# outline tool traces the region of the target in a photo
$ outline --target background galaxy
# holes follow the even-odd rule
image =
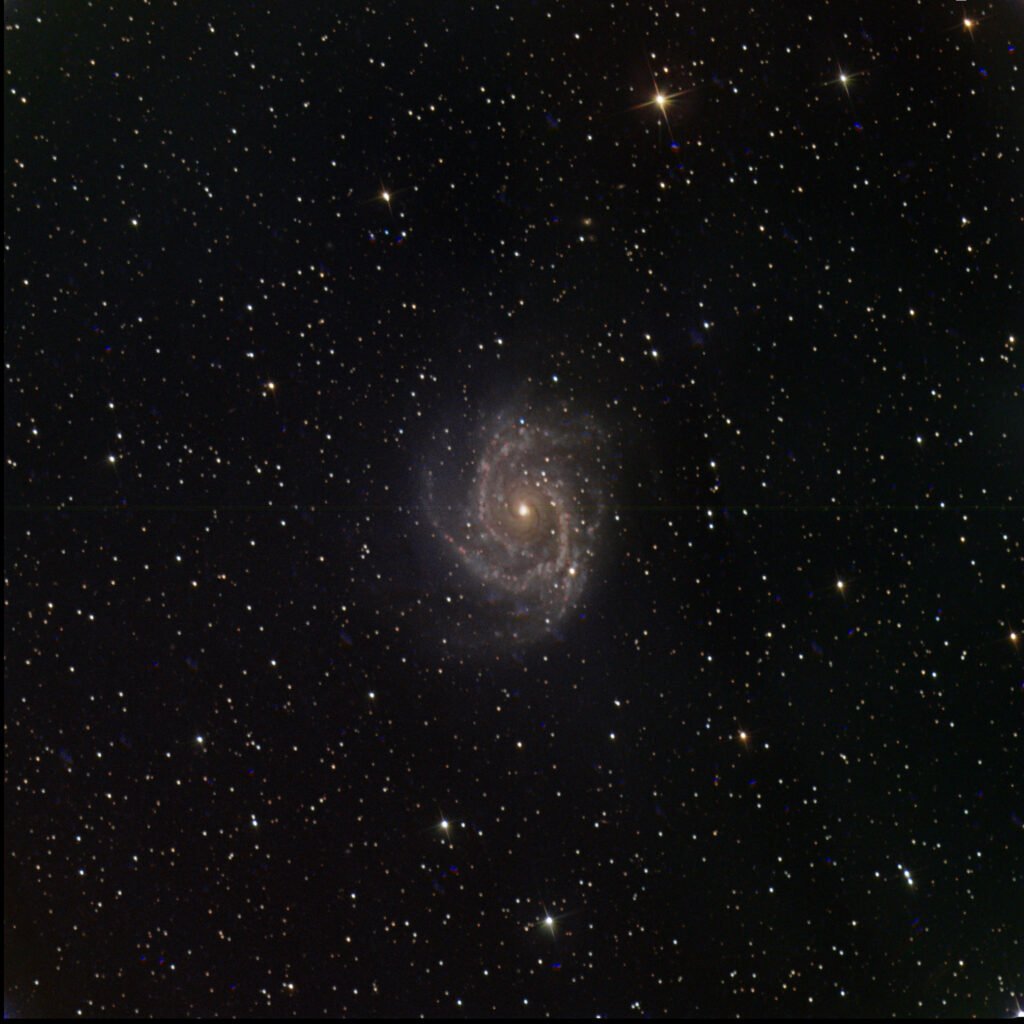
[[[1024,1000],[1022,557],[1022,8],[1018,2],[615,3],[41,4],[5,4],[5,1014],[28,1016],[1012,1016]]]

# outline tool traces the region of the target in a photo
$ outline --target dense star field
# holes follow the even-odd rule
[[[1024,368],[1023,7],[1015,0],[532,3],[48,4],[5,2],[5,1016],[488,1017],[1017,1016],[1024,1001]]]

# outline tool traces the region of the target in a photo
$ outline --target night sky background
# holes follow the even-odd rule
[[[5,794],[4,927],[5,1015],[470,1016],[1014,1016],[1024,998],[1024,458],[1024,188],[1024,11],[1018,2],[595,3],[5,3]],[[593,483],[607,496],[584,593],[563,618],[520,642],[437,533],[424,483],[446,458],[472,471],[493,418],[558,407],[606,432]]]

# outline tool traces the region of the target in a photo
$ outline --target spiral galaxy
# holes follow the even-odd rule
[[[458,454],[446,472],[431,472],[428,477],[429,517],[448,559],[452,578],[459,584],[463,601],[461,638],[532,641],[552,631],[581,600],[597,554],[599,532],[607,500],[604,459],[606,438],[593,419],[559,408],[515,416],[507,415],[491,420],[463,457],[466,466],[460,469]]]

